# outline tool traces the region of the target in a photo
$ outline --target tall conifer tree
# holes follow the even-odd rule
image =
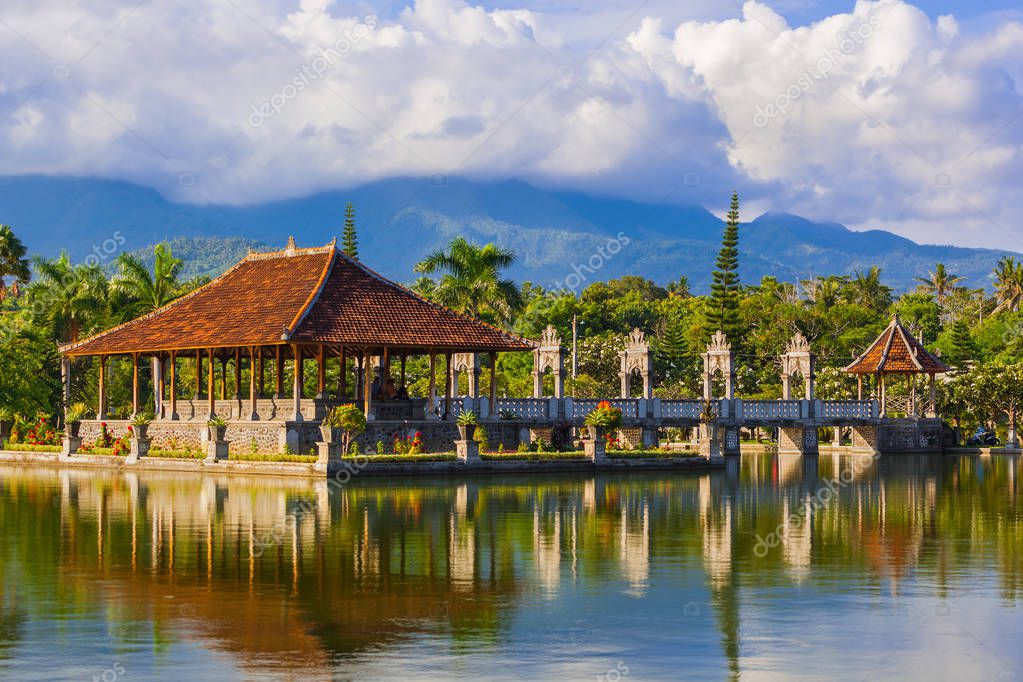
[[[716,268],[712,275],[711,296],[708,305],[707,319],[711,334],[721,329],[733,343],[738,342],[740,334],[738,313],[740,293],[740,285],[738,271],[739,213],[739,198],[737,193],[733,193],[722,240],[722,245],[716,261]]]
[[[342,251],[353,259],[358,259],[358,242],[355,221],[355,212],[352,202],[349,201],[346,206],[345,213],[345,219],[342,240]]]

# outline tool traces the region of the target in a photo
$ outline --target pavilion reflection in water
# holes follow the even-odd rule
[[[963,539],[992,540],[985,551],[996,553],[1006,596],[1019,599],[1018,547],[1023,546],[1019,524],[1000,523],[987,512],[977,487],[996,485],[1008,489],[1018,519],[1018,457],[991,461],[980,477],[977,460],[906,457],[859,468],[825,505],[822,492],[850,466],[845,458],[820,457],[811,463],[769,456],[746,459],[723,475],[474,480],[454,484],[441,481],[362,481],[334,490],[326,481],[227,478],[2,468],[3,505],[31,505],[39,523],[59,526],[55,566],[25,561],[37,571],[57,570],[57,580],[82,587],[77,597],[95,605],[118,604],[109,613],[186,627],[187,635],[244,660],[258,654],[259,665],[321,666],[337,657],[443,629],[485,642],[500,643],[511,614],[556,599],[573,586],[608,589],[643,599],[651,584],[700,574],[727,660],[737,662],[742,589],[813,581],[816,570],[848,572],[862,568],[895,593],[907,573],[923,564],[955,580],[953,566],[980,560],[976,554],[963,554]],[[778,530],[778,547],[763,558],[755,555],[755,538]],[[12,523],[13,514],[3,513],[0,525]],[[921,551],[927,542],[940,551]]]

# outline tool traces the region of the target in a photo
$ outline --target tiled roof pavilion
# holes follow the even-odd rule
[[[288,344],[343,346],[371,350],[387,348],[394,352],[485,352],[533,350],[534,343],[421,298],[413,292],[384,278],[331,246],[252,254],[209,284],[152,313],[79,342],[61,347],[60,352],[67,357],[133,354],[156,354],[172,351],[273,346]]]
[[[851,364],[845,368],[846,372],[857,374],[906,373],[939,374],[950,371],[949,367],[927,350],[901,323],[897,316],[892,321],[867,350]]]

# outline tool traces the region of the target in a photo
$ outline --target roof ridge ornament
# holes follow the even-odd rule
[[[293,235],[289,235],[285,251],[287,256],[295,255],[297,249],[297,245],[295,239]]]

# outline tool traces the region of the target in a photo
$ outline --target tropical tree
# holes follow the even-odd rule
[[[30,272],[29,263],[26,257],[27,249],[14,233],[11,227],[4,225],[0,225],[0,303],[6,298],[8,290],[6,281],[7,277],[13,277],[16,283],[27,284],[30,278]]]
[[[342,237],[342,251],[353,259],[358,259],[358,242],[355,221],[355,212],[353,204],[350,201],[346,204],[344,225]]]
[[[1015,312],[1019,310],[1023,304],[1023,263],[1019,263],[1013,257],[1004,257],[998,261],[994,274],[997,305],[994,312],[996,313],[1004,311]]]
[[[937,263],[934,270],[928,273],[928,277],[915,277],[921,290],[934,296],[939,306],[943,307],[948,296],[954,291],[959,288],[959,284],[967,278],[949,272],[943,263]]]
[[[739,199],[737,193],[733,193],[722,240],[722,245],[716,261],[716,268],[712,274],[711,295],[707,309],[707,320],[710,334],[721,329],[734,342],[738,340],[740,328],[738,310],[739,306],[740,286],[738,271],[739,213]]]
[[[885,311],[892,303],[892,289],[881,282],[881,269],[877,266],[873,266],[865,272],[857,271],[849,282],[847,288],[847,299],[851,302],[879,312]]]
[[[480,246],[459,237],[450,242],[447,249],[433,252],[415,266],[416,271],[425,274],[443,273],[432,293],[434,300],[446,306],[474,317],[490,318],[503,323],[509,323],[514,313],[522,307],[521,293],[513,280],[502,278],[502,272],[513,264],[517,258],[513,252],[491,243]]]
[[[98,265],[72,265],[67,252],[62,252],[59,258],[51,260],[38,258],[32,259],[36,277],[29,290],[29,298],[35,321],[49,329],[52,338],[60,342],[76,342],[83,333],[101,325],[106,312],[108,292],[108,281]]]
[[[159,309],[182,294],[182,284],[177,280],[183,266],[183,261],[175,257],[167,244],[161,243],[154,248],[154,260],[152,273],[138,257],[125,253],[121,255],[115,260],[120,272],[111,280],[111,287],[114,292],[125,297],[127,301],[119,307],[121,320],[131,319]]]

